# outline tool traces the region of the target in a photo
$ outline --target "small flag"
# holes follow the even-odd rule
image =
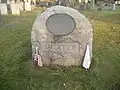
[[[41,56],[38,52],[38,57],[37,55],[38,59],[38,66],[42,67],[43,65],[41,58]]]
[[[35,52],[34,58],[35,64],[41,67],[43,66],[42,60],[41,59],[41,55],[39,53],[38,47],[36,47]]]
[[[89,69],[91,62],[90,54],[89,45],[87,45],[87,46],[84,58],[83,65],[83,66],[86,70]]]

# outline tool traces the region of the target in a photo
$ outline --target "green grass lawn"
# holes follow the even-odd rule
[[[0,90],[120,90],[120,12],[119,10],[117,11],[103,11],[99,12],[95,11],[85,11],[81,13],[83,13],[88,17],[93,26],[94,32],[93,53],[92,65],[89,71],[85,71],[83,68],[79,67],[74,67],[55,69],[50,69],[46,67],[39,69],[40,68],[36,68],[32,65],[31,56],[31,47],[30,36],[32,25],[38,14],[37,12],[24,12],[19,16],[14,16],[10,15],[6,16],[3,16],[3,20],[4,24],[0,29]],[[65,82],[66,86],[63,85]]]

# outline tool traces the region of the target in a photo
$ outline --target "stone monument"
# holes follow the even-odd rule
[[[7,5],[6,3],[2,3],[1,5],[0,3],[0,7],[1,15],[7,15],[8,14]]]
[[[73,65],[78,66],[82,64],[83,62],[86,50],[86,49],[90,49],[86,51],[90,52],[86,55],[89,55],[90,59],[92,58],[92,42],[93,38],[92,27],[89,21],[85,16],[81,14],[76,10],[68,7],[60,6],[54,6],[52,7],[47,9],[46,11],[39,15],[38,16],[33,25],[32,31],[31,34],[32,52],[33,61],[35,57],[36,59],[36,53],[40,55],[39,59],[41,60],[42,64],[46,66],[53,65],[71,66]]]

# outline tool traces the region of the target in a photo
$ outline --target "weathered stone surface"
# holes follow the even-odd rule
[[[32,31],[31,33],[32,51],[32,55],[34,58],[35,51],[35,47],[38,47],[42,58],[43,64],[46,65],[54,64],[66,66],[76,65],[80,65],[82,62],[84,55],[86,47],[88,44],[90,47],[90,53],[92,58],[92,39],[93,35],[92,31],[92,27],[90,23],[86,17],[78,12],[77,10],[67,7],[61,6],[54,6],[50,8],[49,8],[44,12],[40,15],[39,14],[33,25]],[[64,14],[68,15],[74,19],[76,25],[74,31],[70,33],[67,35],[56,35],[52,33],[49,31],[47,26],[46,25],[48,18],[53,15],[57,15],[55,14]],[[57,20],[55,17],[56,20],[56,24],[53,26],[56,26],[57,25],[59,20],[60,20],[60,16]],[[59,28],[64,29],[64,24],[63,27],[59,27],[60,24],[63,24],[61,23],[59,23],[58,28]],[[66,28],[66,25],[70,25],[66,22],[65,26]]]
[[[6,3],[2,3],[4,4],[0,4],[0,7],[1,15],[7,15],[8,14],[7,5]]]

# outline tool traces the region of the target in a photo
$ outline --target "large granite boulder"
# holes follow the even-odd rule
[[[32,51],[32,56],[33,58],[36,52],[36,47],[38,47],[40,56],[41,54],[42,63],[45,65],[60,65],[67,66],[76,65],[80,65],[82,64],[86,49],[87,45],[89,45],[90,57],[91,59],[92,55],[92,42],[93,38],[92,27],[89,21],[85,16],[81,14],[76,10],[68,7],[60,6],[54,6],[52,7],[47,9],[46,11],[39,15],[38,16],[33,25],[32,31],[31,33]]]

